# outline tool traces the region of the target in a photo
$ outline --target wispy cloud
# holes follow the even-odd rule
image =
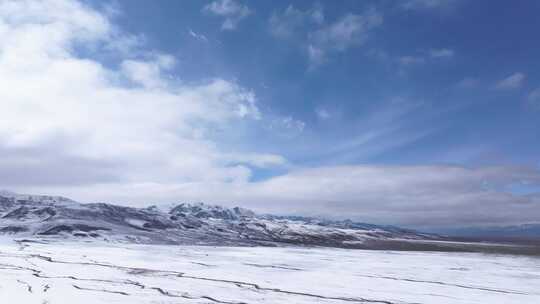
[[[429,49],[431,50],[416,52],[418,54],[401,56],[397,58],[398,63],[403,67],[407,67],[424,64],[430,62],[434,62],[439,61],[445,59],[449,59],[453,57],[455,53],[454,50],[447,48],[443,48],[439,49]]]
[[[194,32],[192,29],[189,29],[188,32],[189,35],[195,39],[204,42],[208,42],[208,40],[206,36],[205,35]]]
[[[325,18],[322,6],[316,3],[313,7],[305,11],[300,10],[291,5],[290,5],[282,12],[274,12],[269,19],[269,28],[272,35],[278,38],[291,38],[299,34],[300,31],[305,31],[311,25],[323,24]]]
[[[375,10],[372,9],[361,15],[353,14],[347,14],[335,22],[316,31],[310,34],[310,37],[313,42],[318,45],[325,48],[333,48],[339,50],[343,50],[355,44],[360,44],[365,41],[370,30],[382,24],[383,20],[382,16]]]
[[[306,127],[306,123],[302,120],[296,119],[291,116],[286,116],[284,117],[277,117],[271,120],[267,127],[269,129],[275,134],[281,137],[291,138],[296,137],[302,133]]]
[[[523,84],[525,80],[526,76],[525,74],[520,72],[517,72],[501,80],[495,85],[495,89],[502,90],[511,90],[520,88]]]
[[[454,55],[454,51],[450,49],[444,48],[440,49],[433,49],[429,50],[429,55],[434,58],[444,58],[453,57]]]
[[[330,52],[342,52],[354,46],[359,46],[365,42],[373,29],[379,26],[383,23],[383,18],[381,14],[373,8],[361,14],[354,14],[350,13],[343,16],[333,23],[327,25],[313,32],[309,33],[309,39],[310,47],[322,54],[320,57]],[[315,64],[320,63],[320,58],[312,63]]]
[[[437,131],[437,127],[427,126],[421,130],[411,128],[410,116],[425,111],[424,103],[400,97],[394,97],[383,101],[379,101],[369,108],[355,115],[352,121],[346,113],[336,110],[331,107],[321,107],[323,116],[327,113],[331,115],[328,119],[333,119],[329,123],[338,123],[338,129],[328,130],[330,136],[324,143],[317,137],[306,149],[304,159],[316,159],[318,164],[330,165],[362,162],[366,162],[385,154],[411,144]]]
[[[413,65],[422,64],[426,62],[426,59],[420,56],[402,56],[398,58],[399,63],[403,66],[409,66]]]
[[[425,10],[442,9],[446,9],[450,8],[462,0],[406,0],[400,2],[400,6],[404,9],[411,10]]]
[[[332,116],[332,114],[327,109],[323,108],[317,108],[315,111],[315,113],[319,119],[324,120],[330,119]]]
[[[324,49],[318,47],[311,44],[307,46],[308,53],[308,57],[310,64],[310,69],[313,69],[320,65],[321,65],[326,62],[326,53]]]
[[[277,38],[290,38],[295,41],[299,41],[301,46],[306,49],[307,56],[310,63],[310,68],[316,67],[324,63],[332,53],[336,53],[343,52],[353,47],[362,45],[368,38],[372,31],[383,23],[383,17],[376,9],[369,9],[361,14],[349,13],[342,16],[333,22],[329,22],[325,19],[323,11],[321,6],[317,5],[307,11],[302,11],[290,6],[281,13],[276,12],[269,18],[270,32]]]
[[[241,3],[235,0],[216,0],[204,6],[203,11],[211,14],[225,18],[220,29],[225,30],[235,30],[237,27],[240,21],[251,14],[252,14],[252,10],[249,9],[248,6]]]

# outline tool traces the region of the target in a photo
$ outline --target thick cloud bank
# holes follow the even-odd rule
[[[0,111],[0,150],[3,184],[7,186],[52,184],[56,185],[79,184],[118,181],[133,183],[151,181],[159,182],[226,181],[244,181],[251,175],[247,167],[229,165],[238,160],[257,166],[268,163],[283,163],[283,159],[276,155],[239,155],[223,152],[206,138],[206,132],[215,125],[233,124],[240,120],[256,120],[260,118],[254,93],[234,83],[221,79],[214,79],[196,84],[187,84],[167,73],[175,64],[175,57],[136,45],[137,38],[122,32],[112,24],[108,16],[78,2],[56,0],[52,1],[2,1],[0,5]],[[106,66],[99,61],[83,54],[108,54],[119,59],[117,63]]]

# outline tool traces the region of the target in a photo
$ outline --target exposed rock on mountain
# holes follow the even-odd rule
[[[166,210],[154,206],[146,208],[135,208],[102,203],[82,204],[63,197],[23,195],[3,192],[0,196],[0,233],[13,235],[17,237],[57,239],[72,238],[85,238],[121,242],[168,244],[195,244],[252,246],[257,245],[276,246],[280,244],[310,245],[355,248],[367,248],[376,247],[376,243],[382,241],[422,240],[437,239],[434,235],[421,234],[410,230],[357,223],[350,221],[332,221],[302,217],[259,215],[249,210],[238,207],[228,208],[197,203],[193,204],[183,203]]]

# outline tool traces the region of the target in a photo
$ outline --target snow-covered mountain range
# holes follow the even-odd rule
[[[12,235],[17,237],[53,239],[58,238],[99,239],[112,241],[140,243],[171,244],[245,245],[268,245],[291,244],[354,248],[372,247],[383,241],[402,240],[433,240],[439,237],[399,228],[358,223],[351,221],[333,221],[302,217],[293,217],[256,214],[252,211],[238,207],[228,208],[200,203],[191,204],[184,203],[165,209],[154,206],[143,208],[135,208],[103,203],[82,204],[66,198],[51,196],[21,195],[3,191],[0,195],[0,233]]]
[[[46,240],[84,240],[148,244],[218,245],[223,246],[277,246],[292,245],[371,249],[416,250],[471,251],[506,251],[512,248],[489,245],[458,242],[433,234],[428,234],[395,227],[374,225],[345,220],[338,221],[296,216],[261,215],[240,207],[228,208],[200,203],[183,203],[165,208],[153,206],[145,208],[136,208],[104,203],[82,204],[64,197],[29,195],[22,195],[4,191],[0,193],[0,233],[21,240],[35,239]]]

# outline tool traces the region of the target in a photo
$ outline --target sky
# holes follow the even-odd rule
[[[230,206],[240,205],[261,212],[321,216],[416,228],[462,227],[540,223],[540,42],[537,38],[540,28],[539,1],[457,0],[348,1],[248,1],[244,0],[182,1],[165,0],[155,1],[0,0],[0,188],[23,193],[61,195],[83,202],[107,202],[133,206],[199,201]]]

